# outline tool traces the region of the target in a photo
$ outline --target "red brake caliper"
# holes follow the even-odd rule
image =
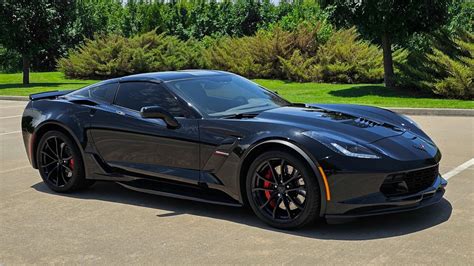
[[[74,170],[74,159],[70,159],[69,162],[69,166],[71,170]]]
[[[271,169],[268,169],[268,170],[265,175],[264,178],[268,180],[272,180],[272,174]],[[270,182],[266,181],[264,181],[264,188],[270,188],[272,186]],[[265,191],[265,196],[267,200],[270,199],[271,195],[271,192],[269,191]],[[275,202],[273,200],[269,203],[274,209],[275,205]]]

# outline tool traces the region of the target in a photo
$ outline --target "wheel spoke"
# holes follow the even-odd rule
[[[49,140],[47,141],[46,142],[46,147],[44,148],[48,148],[51,152],[53,156],[54,155],[56,158],[54,159],[58,159],[59,158],[57,154],[55,152],[51,147],[49,144]],[[43,152],[46,152],[46,149],[43,149]]]
[[[301,206],[298,202],[297,204],[296,202],[289,194],[288,197],[287,197],[291,203],[293,203],[298,209],[303,210],[302,204]]]
[[[274,208],[272,212],[272,216],[275,220],[276,216],[276,212],[278,208],[279,210],[279,206],[281,203],[282,199],[280,198],[279,197]]]
[[[63,166],[59,166],[58,171],[59,172],[58,177],[58,187],[59,185],[59,179],[60,175],[62,180],[63,180],[65,186],[66,184],[66,179],[64,179],[64,173],[63,169],[60,168]]]
[[[56,185],[60,184],[59,183],[59,175],[58,170],[59,172],[59,167],[58,165],[56,166],[48,172],[47,179],[51,181],[55,181]],[[52,177],[53,172],[56,172],[56,180],[53,180]]]
[[[63,142],[60,146],[59,154],[59,158],[62,159],[63,157],[64,147],[65,149],[66,144],[64,143]]]
[[[286,196],[283,200],[284,205],[288,215],[289,219],[292,219],[289,205],[288,200],[287,201]]]
[[[56,170],[56,186],[59,186],[59,167],[57,167]]]
[[[55,162],[58,161],[56,160],[58,159],[54,158],[46,152],[45,151],[41,151],[41,154],[43,154],[50,158]]]
[[[58,138],[55,137],[54,139],[55,143],[56,156],[57,154],[58,158],[58,159],[62,158],[59,156],[59,149],[58,145],[59,146],[58,142]]]
[[[44,168],[45,168],[55,163],[58,163],[55,161],[53,161],[44,165],[41,166]]]
[[[285,191],[288,192],[292,192],[296,191],[297,192],[301,191],[305,191],[305,186],[298,186],[300,187],[292,188]]]
[[[299,190],[297,191],[296,192],[296,193],[304,197],[305,199],[306,197],[306,190]]]
[[[299,172],[296,168],[292,168],[294,169],[292,175],[292,177],[290,179],[283,183],[285,185],[289,183],[298,179],[299,177]]]
[[[72,169],[71,169],[67,166],[66,165],[62,165],[62,167],[63,167],[67,170],[71,172],[73,172]]]
[[[58,168],[57,164],[52,170],[51,168],[51,172],[50,170],[47,175],[47,179],[50,179],[50,177],[53,171],[57,169]]]
[[[256,172],[257,178],[270,183],[273,185],[275,185],[277,184],[272,181],[267,179],[266,179],[259,174],[257,173]]]
[[[274,179],[276,184],[278,184],[277,176],[273,167],[272,166],[269,161],[267,161],[267,165],[270,169],[272,174],[273,179]]]
[[[281,183],[283,183],[283,179],[286,174],[287,171],[285,161],[284,159],[281,160],[280,169],[280,177]]]
[[[270,203],[273,199],[276,194],[274,193],[272,193],[268,199],[264,204],[259,207],[261,209],[262,209]]]

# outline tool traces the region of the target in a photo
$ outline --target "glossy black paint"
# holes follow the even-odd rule
[[[440,175],[430,187],[418,193],[398,198],[385,197],[379,190],[387,175],[437,165],[441,158],[441,153],[430,138],[419,128],[403,117],[391,111],[375,107],[355,105],[329,104],[294,105],[264,111],[254,117],[225,118],[203,118],[200,113],[177,96],[185,108],[189,108],[190,117],[176,117],[179,126],[171,127],[161,119],[144,117],[140,112],[121,107],[109,102],[74,97],[66,92],[50,92],[31,96],[22,118],[22,129],[25,146],[32,166],[36,168],[35,150],[42,134],[52,129],[61,130],[69,135],[79,146],[84,159],[87,178],[120,182],[125,185],[144,192],[156,191],[167,184],[173,188],[160,194],[169,196],[183,194],[184,198],[235,205],[245,204],[245,196],[242,184],[248,167],[255,155],[270,148],[284,149],[295,153],[310,166],[319,182],[322,198],[321,216],[334,217],[354,217],[413,209],[437,202],[443,195],[446,182]],[[381,159],[361,159],[345,156],[335,152],[313,139],[303,135],[305,131],[325,132],[349,138],[381,152]],[[204,76],[228,75],[228,73],[217,71],[179,71],[136,75],[105,81],[100,84],[136,81],[153,82],[165,87],[167,81]],[[327,178],[328,192],[318,167],[322,167]],[[417,145],[423,145],[424,149],[417,149]]]

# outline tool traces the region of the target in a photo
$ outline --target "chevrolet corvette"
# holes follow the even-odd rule
[[[22,135],[29,160],[49,188],[55,192],[64,193],[87,188],[97,180],[116,182],[129,189],[158,195],[232,206],[249,206],[261,221],[278,228],[289,229],[305,226],[320,218],[352,218],[412,210],[439,202],[443,196],[447,182],[439,173],[440,151],[431,139],[409,118],[386,109],[369,106],[342,104],[309,104],[293,103],[247,79],[228,72],[205,70],[186,70],[140,74],[107,80],[73,91],[54,91],[31,95],[22,118]]]

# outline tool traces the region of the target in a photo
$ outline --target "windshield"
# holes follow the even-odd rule
[[[220,117],[231,116],[244,113],[258,113],[262,111],[279,107],[290,105],[289,102],[266,90],[255,83],[239,76],[230,74],[218,76],[193,78],[184,80],[178,80],[167,82],[167,84],[171,89],[206,115],[212,117]]]

